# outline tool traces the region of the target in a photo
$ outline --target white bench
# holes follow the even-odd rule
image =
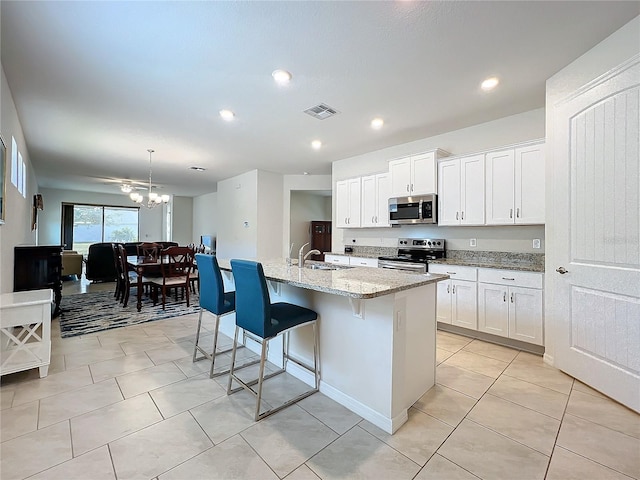
[[[38,367],[41,379],[47,376],[50,362],[51,342],[50,338],[51,326],[51,306],[54,292],[50,289],[27,291],[0,294],[0,375],[8,374]]]

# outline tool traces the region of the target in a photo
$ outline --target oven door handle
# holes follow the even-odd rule
[[[398,262],[390,261],[384,260],[386,261],[379,261],[379,267],[381,268],[401,270],[409,271],[419,273],[426,273],[426,264],[418,264],[406,262]]]

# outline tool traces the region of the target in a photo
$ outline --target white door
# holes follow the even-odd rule
[[[633,59],[603,75],[554,105],[550,105],[554,127],[550,153],[552,211],[547,218],[550,252],[549,260],[555,263],[548,272],[546,290],[553,297],[547,306],[548,329],[555,342],[554,363],[557,367],[636,411],[640,412],[640,214],[639,134],[640,114],[639,100],[640,57],[636,55]]]
[[[514,159],[514,150],[510,149],[505,151],[495,152],[491,152],[486,155],[486,224],[491,225],[510,224],[514,224],[514,200],[515,196],[514,183],[515,174]]]
[[[459,218],[460,202],[460,164],[459,160],[441,161],[438,166],[438,221],[439,225],[458,225],[460,222]]]
[[[532,146],[515,149],[515,224],[544,224],[545,220],[545,168],[543,152],[544,145],[536,145]]]
[[[409,156],[405,158],[393,160],[389,162],[389,169],[391,176],[391,195],[394,197],[410,196],[411,172],[411,160]]]
[[[448,324],[452,324],[452,315],[451,292],[451,280],[437,282],[437,321]]]
[[[377,203],[376,226],[381,227],[386,227],[390,226],[389,222],[388,201],[391,195],[390,193],[391,185],[391,178],[389,173],[385,173],[376,175],[376,199]]]
[[[542,290],[519,287],[509,287],[508,295],[509,307],[509,337],[518,340],[539,345],[543,345],[542,296]]]
[[[508,286],[504,286],[485,283],[478,283],[478,330],[484,332],[507,337],[509,336],[509,307],[507,295]]]
[[[412,195],[427,194],[436,193],[437,189],[437,169],[435,156],[435,152],[428,152],[422,154],[411,156],[411,172],[412,184],[410,189]]]
[[[471,329],[477,330],[477,283],[469,281],[451,280],[452,290],[452,324]]]
[[[485,223],[485,156],[482,154],[460,159],[461,187],[461,201],[460,225],[481,225]]]
[[[374,175],[362,177],[361,208],[362,212],[361,225],[363,227],[372,227],[376,226],[377,203],[376,186],[376,176]]]
[[[348,180],[349,200],[349,206],[348,227],[353,228],[361,226],[361,179],[359,178]]]

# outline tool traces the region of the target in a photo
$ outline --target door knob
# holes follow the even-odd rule
[[[556,269],[556,273],[557,272],[561,274],[563,274],[568,273],[568,269],[567,271],[564,267],[561,266]]]

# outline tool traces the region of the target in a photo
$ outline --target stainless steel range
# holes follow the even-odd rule
[[[424,239],[400,238],[398,241],[398,256],[384,256],[378,257],[378,264],[379,268],[383,268],[403,270],[419,273],[426,273],[428,270],[428,261],[445,257],[445,239]]]

